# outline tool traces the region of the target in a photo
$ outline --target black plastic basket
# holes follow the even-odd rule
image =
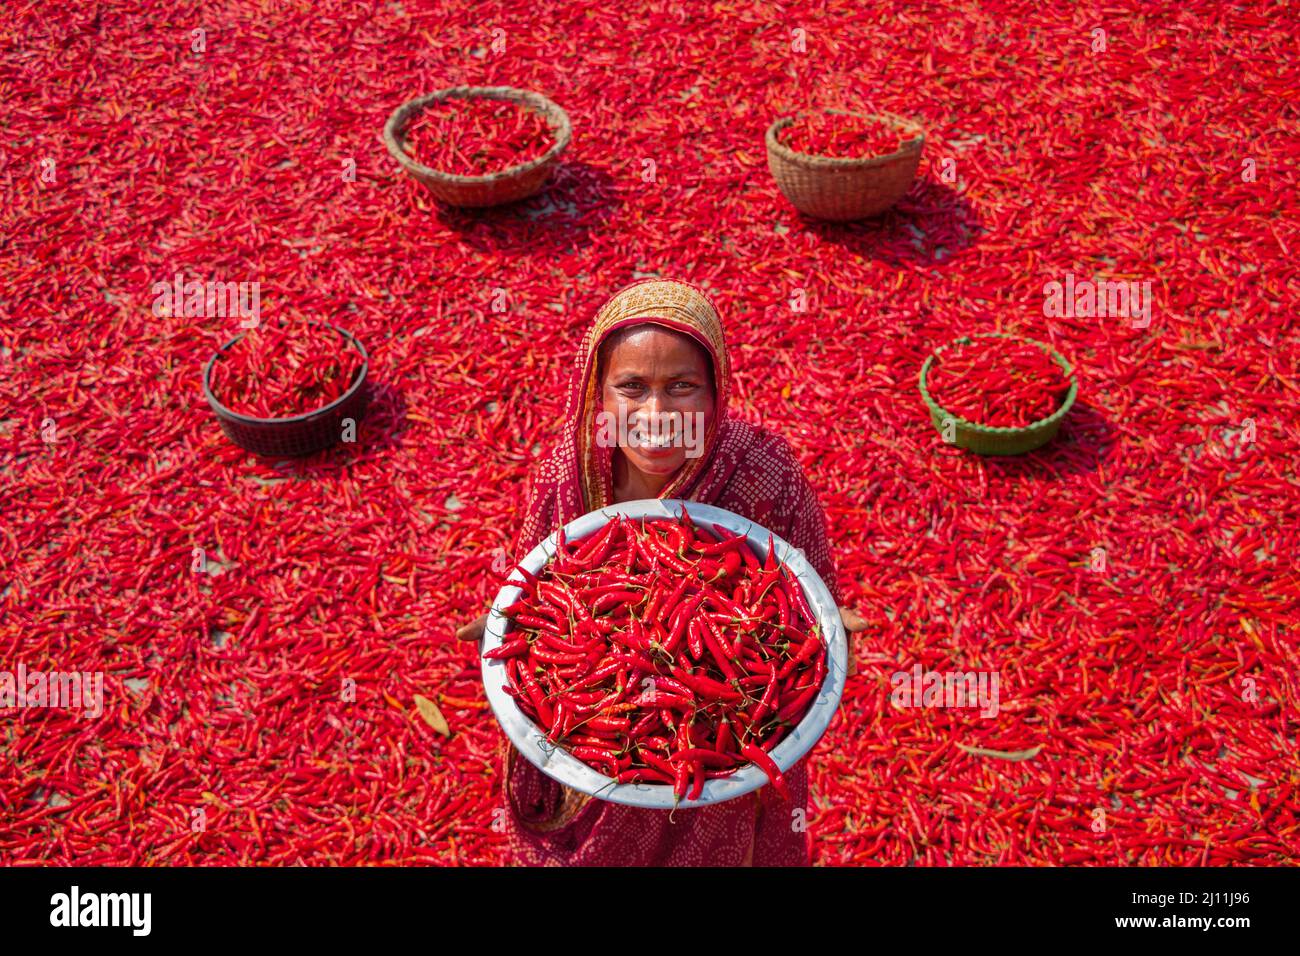
[[[361,367],[350,387],[342,396],[320,409],[292,417],[269,419],[247,416],[228,409],[214,396],[210,381],[214,365],[221,356],[244,337],[244,332],[227,341],[211,358],[205,367],[203,378],[204,395],[219,420],[222,429],[229,439],[244,449],[264,457],[302,457],[325,449],[341,441],[344,420],[349,418],[358,424],[367,404],[368,356],[363,346],[352,334],[329,323],[312,323],[331,330],[341,336],[341,348],[354,347],[362,358]]]

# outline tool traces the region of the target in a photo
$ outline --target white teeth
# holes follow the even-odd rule
[[[647,434],[643,434],[639,437],[638,442],[642,447],[657,448],[661,449],[671,447],[675,444],[676,436],[672,435],[654,437]]]

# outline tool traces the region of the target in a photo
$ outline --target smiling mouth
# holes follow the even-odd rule
[[[655,438],[647,437],[634,437],[630,444],[641,451],[649,453],[661,453],[673,450],[677,446],[676,435]]]

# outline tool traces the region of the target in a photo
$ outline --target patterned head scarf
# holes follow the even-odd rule
[[[611,504],[613,448],[600,447],[594,437],[601,382],[597,381],[599,349],[617,330],[652,323],[692,337],[706,352],[710,360],[715,392],[714,409],[706,435],[703,455],[688,459],[661,492],[661,498],[683,497],[706,468],[717,441],[719,423],[725,420],[730,374],[730,365],[718,312],[702,291],[686,283],[670,280],[647,280],[630,285],[609,299],[599,311],[581,346],[569,398],[566,420],[570,428],[569,438],[575,449],[587,511]]]

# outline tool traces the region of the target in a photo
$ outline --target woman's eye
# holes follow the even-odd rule
[[[643,382],[624,382],[614,386],[618,392],[630,396],[646,393],[647,387]],[[670,384],[667,389],[674,394],[688,394],[698,389],[699,386],[695,383],[686,381],[678,381]]]

